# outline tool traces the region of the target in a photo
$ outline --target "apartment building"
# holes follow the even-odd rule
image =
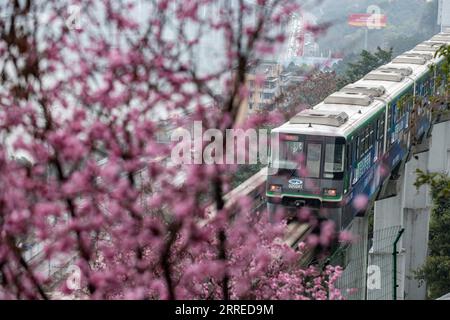
[[[282,66],[276,62],[264,61],[256,66],[252,67],[246,75],[246,79],[247,87],[249,91],[247,99],[243,103],[243,107],[247,112],[249,114],[259,111],[266,110],[272,106],[279,95],[281,90],[280,81],[281,81],[280,76],[282,72]]]

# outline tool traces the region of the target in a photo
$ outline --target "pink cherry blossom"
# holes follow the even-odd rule
[[[0,25],[0,61],[9,65],[2,71],[0,97],[0,137],[7,139],[0,146],[0,299],[342,299],[335,285],[341,271],[338,267],[299,266],[298,261],[309,247],[326,249],[338,237],[330,222],[321,223],[306,208],[298,214],[303,221],[311,224],[314,232],[297,251],[282,242],[288,222],[269,223],[268,214],[263,208],[255,211],[252,195],[242,194],[231,204],[224,195],[232,189],[232,176],[238,167],[229,165],[174,165],[169,160],[176,143],[162,139],[178,127],[189,128],[193,121],[202,121],[204,128],[216,128],[222,131],[235,127],[248,128],[280,123],[283,119],[282,113],[256,115],[238,124],[237,115],[242,102],[248,95],[244,73],[253,62],[277,51],[286,36],[273,31],[289,21],[289,13],[299,8],[290,0],[278,1],[261,14],[260,7],[247,4],[218,8],[214,14],[202,14],[216,9],[214,0],[191,1],[161,0],[150,2],[144,12],[135,12],[140,8],[126,2],[107,0],[95,0],[95,12],[82,12],[83,28],[76,30],[68,26],[65,7],[82,4],[79,0],[70,0],[62,6],[57,0],[28,2],[7,1],[0,4],[0,12],[9,12]],[[69,287],[64,271],[71,268],[79,272],[79,288]],[[52,14],[47,24],[34,24],[32,18],[44,11]],[[26,257],[30,249],[39,251],[38,259],[31,261]],[[205,50],[211,37],[219,51]],[[60,265],[61,274],[55,274],[47,265]],[[258,86],[263,84],[266,76],[259,74],[255,80]],[[245,23],[237,29],[240,16]],[[268,1],[257,1],[262,7]]]
[[[367,196],[363,194],[360,194],[356,196],[353,201],[353,206],[356,210],[361,211],[365,210],[367,208],[368,202],[368,198]]]

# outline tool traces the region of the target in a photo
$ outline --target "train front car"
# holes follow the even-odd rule
[[[450,44],[450,34],[442,33],[397,57],[393,61],[370,72],[362,79],[335,92],[313,108],[299,113],[288,122],[272,131],[272,142],[266,192],[269,212],[272,216],[281,209],[286,215],[295,214],[304,206],[318,213],[321,217],[333,220],[336,224],[337,229],[345,229],[357,214],[365,213],[367,206],[377,198],[384,182],[406,161],[412,145],[420,142],[431,126],[430,98],[437,92],[444,88],[445,79],[437,83],[438,76],[443,73],[442,64],[444,59],[433,56],[442,45]]]
[[[325,218],[333,220],[338,226],[342,226],[342,200],[346,187],[345,183],[346,171],[346,141],[344,137],[336,135],[336,128],[347,121],[348,115],[343,112],[312,110],[305,110],[292,119],[285,125],[272,131],[272,141],[267,183],[268,212],[272,215],[283,210],[285,215],[295,215],[299,209],[305,207],[318,213]]]

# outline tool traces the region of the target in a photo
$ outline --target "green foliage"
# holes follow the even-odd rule
[[[449,113],[450,83],[450,45],[444,45],[439,48],[439,50],[435,53],[435,57],[443,57],[444,61],[442,65],[442,70],[435,65],[431,65],[430,68],[432,72],[436,73],[436,82],[438,89],[435,96],[431,97],[430,101],[435,105],[433,109],[433,113],[437,120],[439,120],[441,116]],[[441,108],[446,105],[448,106],[445,108]]]
[[[397,103],[397,107],[400,111],[400,113],[403,113],[410,104],[412,104],[414,97],[412,94],[406,94],[399,99]]]
[[[377,46],[377,50],[373,53],[365,50],[362,51],[360,55],[355,58],[354,56],[348,58],[343,60],[336,68],[336,72],[340,72],[342,76],[339,82],[339,88],[351,83],[358,81],[368,73],[373,70],[385,64],[389,63],[392,59],[393,53],[393,49],[385,50]]]
[[[359,59],[356,63],[350,63],[346,72],[346,78],[351,82],[357,81],[366,75],[366,74],[382,65],[386,64],[392,60],[392,56],[393,50],[392,48],[388,50],[384,50],[378,47],[376,52],[374,53],[364,50],[362,52]]]
[[[432,196],[435,201],[437,200],[444,199],[447,197],[450,197],[450,180],[447,175],[440,173],[426,173],[420,170],[417,170],[417,179],[414,185],[418,188],[421,186],[426,184],[431,186],[432,190]]]
[[[263,165],[262,164],[258,164],[252,165],[247,164],[245,165],[240,165],[237,171],[234,173],[232,183],[232,188],[235,188],[244,182],[262,169]]]
[[[450,292],[450,256],[429,256],[424,267],[417,273],[417,277],[427,281],[428,287],[429,298],[434,299],[438,298]]]
[[[443,71],[444,76],[448,77],[447,78],[447,86],[450,82],[450,45],[444,45],[442,46],[441,46],[437,52],[436,51],[435,57],[444,57]]]
[[[429,298],[434,299],[450,292],[450,198],[450,179],[447,175],[439,173],[433,173],[429,174],[417,169],[418,178],[414,186],[419,187],[426,184],[430,186],[434,204],[430,223],[429,250],[429,256],[424,266],[416,272],[416,277],[426,281],[428,285],[428,292]]]
[[[446,58],[447,65],[450,64],[450,46],[448,45],[444,45],[442,46],[441,46],[437,52],[436,51],[435,57],[442,56]]]

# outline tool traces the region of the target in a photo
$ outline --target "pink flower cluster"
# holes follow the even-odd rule
[[[81,7],[82,30],[68,29],[66,18],[67,1],[47,0],[29,2],[8,1],[0,4],[0,12],[11,12],[0,24],[0,60],[3,69],[0,86],[0,265],[0,299],[45,299],[55,297],[55,291],[74,294],[76,298],[99,299],[338,299],[342,297],[334,286],[341,271],[337,268],[299,268],[301,253],[279,243],[285,225],[269,225],[264,212],[255,215],[247,200],[232,208],[224,207],[224,192],[230,188],[230,174],[234,168],[227,166],[172,166],[167,162],[173,144],[161,144],[158,138],[161,132],[199,119],[210,128],[228,129],[234,125],[245,92],[242,74],[252,58],[274,52],[274,46],[285,38],[273,32],[275,24],[285,23],[288,16],[282,14],[293,5],[289,0],[278,1],[277,6],[262,10],[265,1],[258,1],[259,6],[216,8],[213,0],[191,1],[160,0],[150,3],[142,19],[134,19],[132,6],[113,0],[68,1]],[[213,61],[202,61],[214,68],[198,70],[195,54],[207,31],[222,40],[223,55]],[[80,287],[75,289],[67,285],[64,269],[75,264],[81,272]],[[325,246],[333,236],[332,226],[325,224],[316,241]],[[22,22],[50,11],[50,18],[46,25]],[[205,219],[211,203],[218,212],[204,227],[198,222]],[[227,83],[220,98],[214,93],[220,83]],[[216,14],[202,15],[202,9],[213,10]],[[237,29],[237,21],[251,24]]]

